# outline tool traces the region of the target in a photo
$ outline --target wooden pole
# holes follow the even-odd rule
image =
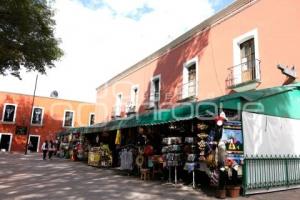
[[[31,111],[29,115],[29,122],[27,131],[27,135],[25,147],[25,155],[27,155],[28,146],[29,138],[30,131],[31,127],[31,118],[33,110],[33,109],[35,98],[36,91],[38,78],[38,74],[37,73],[36,77],[34,90],[32,103],[31,107]],[[38,146],[37,148],[39,148]]]

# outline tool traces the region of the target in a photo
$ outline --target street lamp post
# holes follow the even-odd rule
[[[38,79],[38,75],[37,73],[36,77],[34,90],[32,103],[31,107],[31,111],[29,115],[29,122],[27,131],[27,135],[25,147],[25,156],[27,153],[28,147],[29,137],[31,125],[31,118],[33,110],[34,103],[35,99],[35,96],[37,84]],[[39,148],[38,146],[37,148]]]

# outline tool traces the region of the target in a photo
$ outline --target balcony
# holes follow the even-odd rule
[[[149,110],[153,109],[157,109],[159,108],[160,96],[160,92],[156,92],[158,91],[154,92],[150,92],[152,93],[148,96],[149,101],[147,105],[146,104],[146,109]]]
[[[134,103],[130,101],[130,102],[127,103],[125,111],[126,115],[128,116],[132,115],[136,113],[136,107],[135,103]]]
[[[230,71],[227,79],[226,80],[226,86],[228,89],[232,89],[237,92],[240,92],[254,89],[256,88],[258,83],[260,83],[261,80],[260,75],[260,60],[255,59],[255,60],[250,61],[246,62],[240,64],[229,68],[228,70]]]
[[[123,113],[122,111],[122,107],[120,106],[114,106],[113,108],[112,106],[111,118],[115,119],[118,118],[122,117]]]
[[[193,100],[196,98],[197,94],[197,83],[195,79],[184,84],[179,85],[177,89],[177,101],[181,101],[179,102]]]

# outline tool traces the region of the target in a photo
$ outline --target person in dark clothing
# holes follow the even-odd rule
[[[45,160],[47,155],[48,149],[48,142],[46,139],[42,145],[43,156],[43,160]]]
[[[48,151],[48,155],[49,159],[51,159],[54,152],[54,144],[52,140],[50,140]]]

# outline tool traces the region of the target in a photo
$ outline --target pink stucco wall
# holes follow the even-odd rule
[[[149,100],[150,81],[153,76],[161,74],[161,107],[167,107],[176,103],[176,99],[178,85],[182,83],[183,64],[194,57],[198,57],[198,94],[197,99],[201,100],[227,94],[233,91],[226,88],[225,81],[229,73],[228,68],[234,65],[233,58],[233,40],[237,37],[257,28],[258,36],[258,45],[261,74],[261,82],[256,89],[282,85],[287,78],[276,68],[277,63],[291,66],[294,65],[299,72],[300,60],[300,55],[296,48],[300,46],[300,1],[294,0],[257,0],[254,4],[227,18],[208,28],[187,41],[172,49],[166,53],[148,63],[142,68],[114,83],[97,90],[96,121],[99,122],[110,120],[112,107],[115,105],[116,94],[123,93],[123,106],[129,101],[131,86],[139,84],[139,104],[143,104]],[[145,107],[141,106],[138,112],[143,112]]]

